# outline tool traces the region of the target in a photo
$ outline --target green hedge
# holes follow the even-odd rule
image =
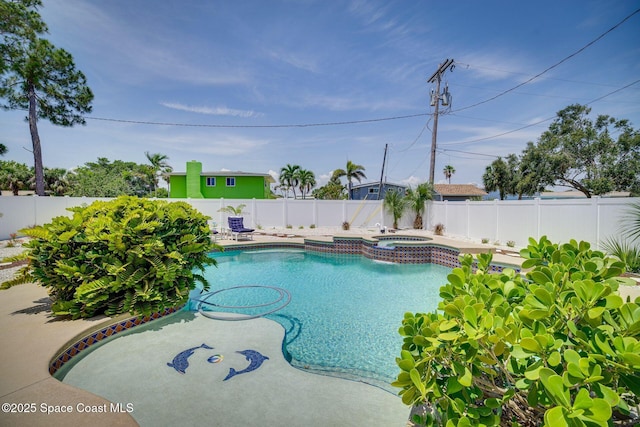
[[[461,257],[461,267],[454,269],[439,292],[442,299],[435,313],[406,313],[399,331],[404,338],[400,357],[396,359],[400,372],[394,385],[402,389],[400,394],[404,403],[420,410],[413,421],[420,425],[473,426],[522,425],[579,426],[637,425],[640,394],[640,299],[625,302],[616,292],[620,283],[629,281],[620,277],[624,264],[590,248],[588,243],[572,241],[562,245],[553,244],[544,237],[537,242],[531,238],[529,246],[520,252],[525,260],[526,278],[507,268],[501,274],[490,273],[491,254],[479,254],[475,273],[471,255]]]
[[[194,271],[203,271],[206,266],[216,264],[207,254],[216,246],[212,244],[206,217],[185,203],[143,199],[125,196],[109,201],[99,201],[85,207],[70,208],[73,217],[56,217],[48,224],[20,231],[33,238],[27,245],[29,264],[27,268],[32,279],[48,289],[53,300],[52,311],[56,316],[89,317],[102,313],[111,316],[126,312],[134,314],[150,314],[185,302],[191,289],[200,281],[208,289],[208,283],[202,275]]]

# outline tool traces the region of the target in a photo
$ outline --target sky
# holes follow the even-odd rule
[[[334,169],[345,168],[348,159],[364,167],[368,182],[380,180],[385,145],[389,146],[384,177],[387,182],[414,185],[428,180],[434,116],[429,94],[436,86],[427,81],[445,60],[453,58],[455,67],[442,74],[442,89],[446,85],[452,97],[451,106],[439,106],[435,183],[445,183],[444,166],[456,168],[450,183],[481,185],[484,169],[499,156],[521,153],[528,141],[535,142],[548,127],[558,111],[574,103],[590,105],[593,120],[599,113],[627,120],[640,129],[640,0],[471,1],[257,0],[225,1],[166,0],[44,0],[40,13],[50,29],[45,37],[73,55],[76,67],[84,73],[94,94],[92,113],[86,115],[86,124],[66,128],[39,121],[44,166],[70,169],[101,158],[147,163],[145,152],[166,154],[175,172],[184,172],[188,160],[202,161],[204,172],[225,170],[272,174],[277,180],[280,169],[289,163],[313,171],[320,186],[327,182]],[[0,111],[0,142],[10,150],[1,160],[13,160],[32,166],[31,141],[24,111]]]

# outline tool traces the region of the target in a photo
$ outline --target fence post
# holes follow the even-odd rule
[[[220,202],[218,211],[219,213],[219,224],[221,224],[220,226],[226,229],[228,226],[227,224],[223,224],[224,212],[220,211],[220,209],[224,208],[224,198],[220,197],[219,202]]]
[[[347,201],[344,199],[343,198],[342,205],[342,215],[343,213],[342,223],[346,222],[347,220],[347,212],[346,214],[347,208],[347,204],[346,206]]]
[[[600,196],[594,196],[592,202],[592,208],[594,212],[595,229],[596,235],[596,241],[595,243],[596,249],[600,249]]]
[[[466,204],[466,238],[469,239],[470,237],[470,200],[468,199],[467,198],[465,202]]]
[[[35,193],[33,197],[34,205],[34,217],[33,224],[36,225],[44,225],[45,222],[46,224],[46,220],[43,224],[39,224],[37,223],[38,213],[38,198],[39,198]]]
[[[288,220],[288,196],[287,198],[283,198],[282,211],[282,218],[283,222],[282,227],[286,227]]]
[[[317,220],[318,216],[317,205],[317,199],[314,198],[313,201],[313,207],[312,218],[314,226],[318,227],[317,226]]]
[[[540,197],[535,197],[537,198],[534,198],[535,207],[536,223],[536,240],[539,240],[541,236],[541,207],[540,203],[541,201]]]
[[[499,212],[498,199],[494,199],[494,203],[495,209],[494,208],[495,216],[495,231],[494,242],[498,241],[499,231]]]
[[[251,211],[252,219],[252,227],[255,228],[257,224],[256,207],[256,200],[254,197],[252,200],[252,213]]]

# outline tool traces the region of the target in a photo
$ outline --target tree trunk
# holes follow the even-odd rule
[[[33,150],[35,177],[35,191],[38,196],[45,196],[44,183],[44,179],[42,159],[41,146],[37,126],[36,100],[35,87],[30,83],[28,92],[29,102],[29,126],[31,135]]]

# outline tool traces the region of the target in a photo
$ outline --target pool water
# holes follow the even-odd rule
[[[405,312],[422,312],[435,310],[439,300],[439,289],[445,282],[451,268],[433,264],[397,264],[377,262],[358,255],[332,255],[293,250],[263,251],[232,252],[212,255],[218,262],[218,266],[209,268],[205,275],[210,283],[210,295],[204,294],[195,297],[208,303],[191,302],[191,308],[251,315],[275,311],[265,316],[282,324],[287,332],[282,351],[293,366],[363,381],[391,390],[390,384],[399,372],[394,359],[400,353],[402,338],[397,332]],[[290,301],[287,305],[282,292],[273,288],[280,288],[290,295]],[[219,306],[256,307],[226,309]],[[262,288],[247,285],[262,285]]]

